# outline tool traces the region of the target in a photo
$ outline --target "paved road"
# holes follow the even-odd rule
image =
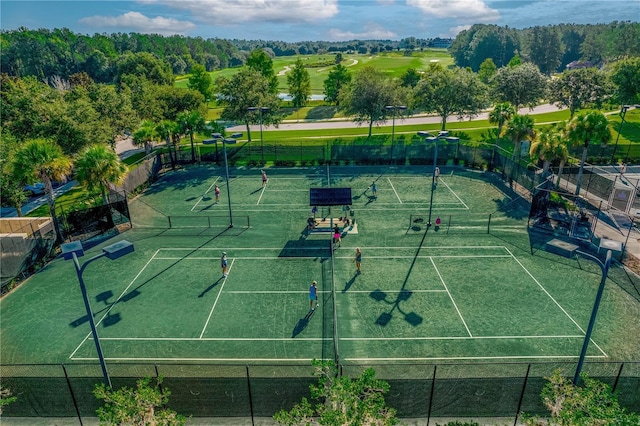
[[[320,121],[287,121],[279,125],[278,130],[314,130],[344,128],[355,128],[359,127],[366,128],[367,124],[358,126],[358,124],[352,121],[347,121],[343,118]],[[396,125],[437,124],[441,122],[440,116],[421,115],[403,118],[396,117]],[[553,104],[544,104],[536,107],[532,111],[528,108],[523,108],[519,110],[519,114],[539,114],[561,110]],[[476,120],[484,120],[488,118],[488,112],[483,112],[472,120],[466,119],[458,120],[458,117],[449,117],[448,123],[461,122],[472,122]],[[226,129],[230,132],[242,132],[247,130],[243,124]],[[252,125],[250,128],[252,132],[259,131],[259,125]],[[387,120],[382,126],[392,126],[392,120]],[[263,125],[263,131],[267,127]]]
[[[23,205],[21,210],[23,215],[24,215],[47,203],[47,199],[46,195],[39,195],[41,196],[30,197],[28,201]],[[72,188],[77,185],[77,181],[73,180],[54,189],[54,193],[56,197]],[[0,217],[18,217],[17,212],[15,208],[2,207],[0,211]]]

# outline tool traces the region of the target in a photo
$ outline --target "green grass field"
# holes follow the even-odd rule
[[[259,170],[232,169],[229,186],[234,227],[230,229],[227,187],[221,167],[192,167],[168,173],[129,204],[134,228],[89,250],[80,262],[98,253],[102,246],[124,238],[134,243],[135,253],[115,261],[102,259],[88,266],[84,276],[107,362],[212,362],[242,364],[280,363],[308,365],[313,358],[333,359],[336,352],[345,364],[461,361],[577,360],[600,277],[599,267],[587,261],[569,260],[539,251],[531,254],[526,224],[527,212],[516,206],[508,189],[489,184],[482,173],[444,170],[433,196],[433,216],[444,219],[438,229],[425,227],[430,197],[430,174],[423,168],[367,168],[353,167],[268,169],[269,183],[262,187]],[[2,364],[96,362],[96,355],[73,265],[58,258],[1,300],[2,322]],[[639,303],[609,280],[588,354],[588,361],[636,359],[640,349],[640,338],[632,326],[640,313]],[[351,187],[353,199],[350,209],[319,207],[318,217],[348,217],[356,223],[343,229],[341,246],[332,253],[328,233],[306,234],[306,221],[310,214],[309,193],[310,187]],[[308,292],[311,280],[318,280],[320,306],[310,314]],[[222,277],[219,261],[222,250],[229,254],[229,277]],[[356,245],[363,250],[362,274],[356,273],[353,257]],[[212,190],[217,183],[223,192],[217,204]],[[378,186],[377,198],[368,189],[374,180]],[[490,234],[486,230],[490,213],[493,217]]]
[[[436,61],[447,67],[453,65],[453,58],[447,53],[446,49],[427,49],[421,52],[416,52],[410,57],[406,57],[402,53],[394,52],[375,55],[344,54],[342,64],[354,72],[365,66],[373,66],[393,77],[400,77],[407,69],[412,68],[419,70],[427,69],[428,64]],[[311,89],[313,94],[322,94],[324,90],[324,81],[332,67],[335,55],[330,54],[322,55],[300,55],[273,58],[273,69],[278,78],[278,85],[280,92],[288,93],[288,86],[286,78],[286,70],[294,65],[299,58],[307,65],[311,80]],[[239,68],[227,68],[222,70],[210,72],[213,82],[219,77],[223,76],[228,78],[238,72]],[[179,78],[176,82],[176,87],[187,87],[188,78]],[[328,63],[332,65],[324,65]]]

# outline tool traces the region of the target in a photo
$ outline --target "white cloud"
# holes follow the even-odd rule
[[[158,3],[177,9],[189,10],[195,20],[209,24],[222,25],[244,23],[248,22],[273,23],[312,23],[332,17],[338,14],[338,0],[183,0],[179,1],[171,0],[141,0],[140,2],[145,4]]]
[[[350,31],[345,31],[335,28],[329,30],[330,39],[334,41],[357,40],[375,39],[376,40],[393,39],[397,38],[397,34],[391,31],[385,29],[376,24],[370,24],[365,26],[364,31],[358,33]]]
[[[138,12],[128,12],[118,16],[96,16],[86,17],[79,20],[80,23],[93,27],[100,28],[116,28],[144,33],[155,33],[167,35],[184,33],[196,27],[192,22],[179,20],[158,16],[150,18]]]
[[[449,33],[450,34],[446,35],[440,37],[449,38],[455,38],[458,34],[464,30],[468,30],[471,26],[472,25],[460,25],[458,26],[452,27],[449,29]]]
[[[489,8],[482,0],[407,0],[407,4],[421,10],[425,15],[432,16],[439,18],[452,18],[461,21],[468,21],[472,20],[478,23],[494,22],[501,17],[497,10]]]

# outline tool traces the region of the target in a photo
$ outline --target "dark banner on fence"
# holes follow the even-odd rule
[[[342,375],[355,377],[371,366],[376,372],[376,377],[387,381],[391,388],[385,399],[388,405],[397,409],[399,417],[425,419],[437,417],[499,417],[517,420],[521,412],[536,415],[549,414],[541,401],[540,395],[548,377],[558,368],[569,377],[576,368],[573,362],[542,362],[535,363],[402,364],[342,365],[339,369]],[[134,387],[138,378],[163,376],[162,385],[170,390],[169,407],[184,415],[198,417],[271,417],[281,409],[290,409],[303,398],[310,398],[309,385],[317,383],[312,366],[285,365],[125,364],[109,364],[110,375],[115,389],[124,386]],[[97,364],[37,365],[0,365],[4,388],[18,396],[18,400],[2,408],[4,417],[93,417],[101,404],[92,394],[94,387],[103,382],[100,368]],[[640,412],[640,362],[587,362],[582,370],[589,376],[605,382],[618,392],[620,405],[630,411]]]

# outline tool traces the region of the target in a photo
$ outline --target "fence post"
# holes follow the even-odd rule
[[[427,426],[429,425],[432,407],[432,402],[434,397],[434,393],[436,376],[437,368],[437,364],[434,364],[434,366],[432,382],[430,393],[430,394],[427,417]]]
[[[252,396],[251,386],[250,379],[249,367],[250,366],[246,365],[246,372],[247,384],[250,409],[251,421],[252,426],[254,425],[254,414]]]
[[[530,372],[531,365],[529,362],[527,369],[523,384],[521,393],[516,413],[514,422],[514,426],[517,426],[517,423],[523,400],[526,387],[528,381],[528,377]]]
[[[616,378],[612,387],[612,392],[615,392],[617,387],[618,382],[624,366],[624,362],[622,362],[618,371]]]
[[[80,425],[81,426],[83,425],[82,419],[77,402],[70,381],[64,364],[61,365],[61,366],[63,370],[65,378],[70,394]]]

